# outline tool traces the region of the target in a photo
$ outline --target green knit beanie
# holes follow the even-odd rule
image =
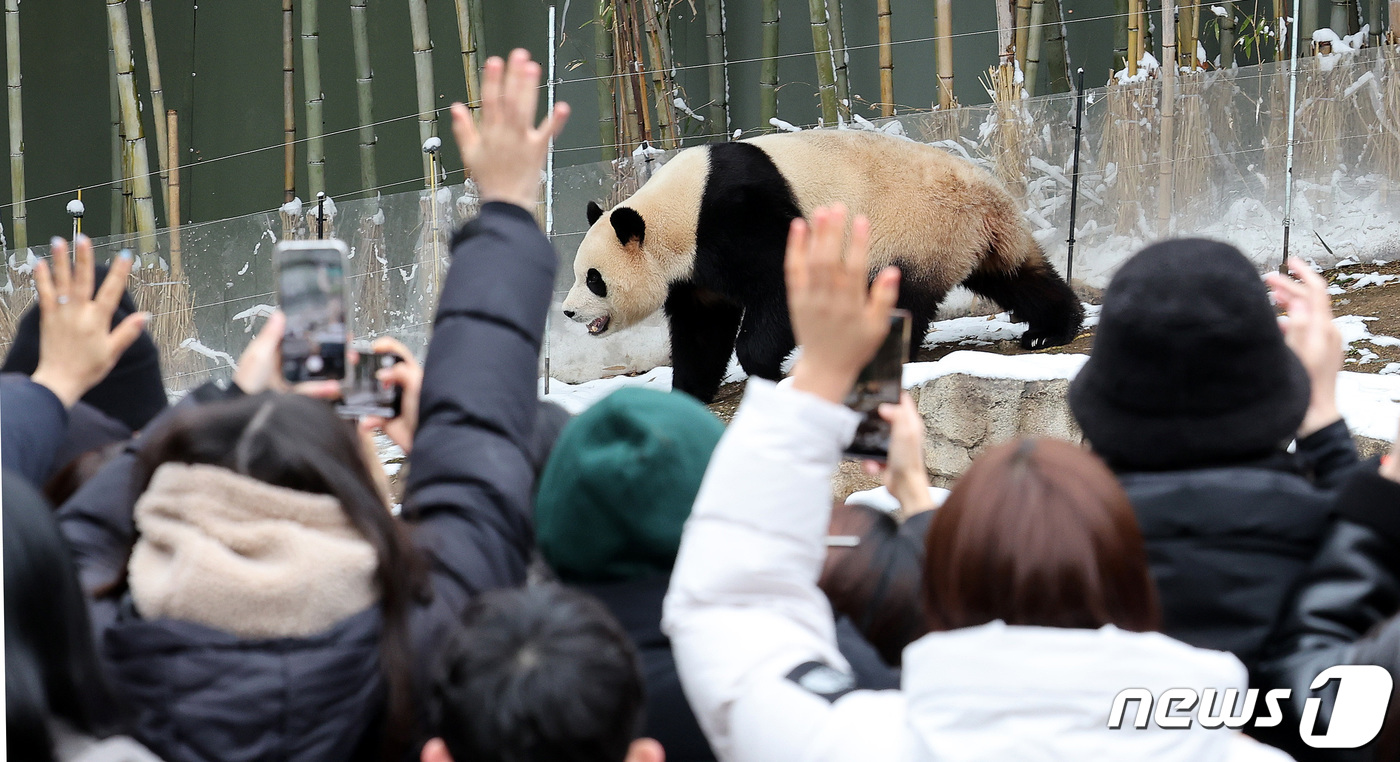
[[[568,423],[556,443],[539,481],[535,512],[536,540],[544,558],[565,583],[591,583],[627,580],[671,572],[678,551],[681,535],[712,453],[724,430],[723,424],[703,405],[687,394],[626,387],[611,394]]]

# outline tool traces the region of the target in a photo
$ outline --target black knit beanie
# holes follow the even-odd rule
[[[129,427],[133,431],[138,431],[168,406],[159,360],[159,351],[148,333],[143,331],[134,343],[127,349],[111,372],[96,386],[83,396],[82,400]],[[19,322],[14,339],[0,372],[30,375],[38,368],[40,343],[40,316],[37,303],[27,310]],[[113,317],[113,326],[138,310],[129,292],[125,292]],[[100,284],[106,279],[108,267],[97,266],[94,283]]]
[[[1070,387],[1070,406],[1093,449],[1118,470],[1172,470],[1219,465],[1265,457],[1285,447],[1293,439],[1309,404],[1310,384],[1303,365],[1284,342],[1267,290],[1251,263],[1234,246],[1203,239],[1177,239],[1157,243],[1142,250],[1122,267],[1105,293],[1092,354]]]

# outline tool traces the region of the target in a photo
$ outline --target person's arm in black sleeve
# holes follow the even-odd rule
[[[68,413],[63,403],[52,391],[21,374],[5,374],[0,380],[0,460],[7,471],[24,477],[35,487],[41,486],[49,476],[55,455],[64,443],[68,424]]]
[[[1318,487],[1329,490],[1341,487],[1361,463],[1354,442],[1345,420],[1340,419],[1309,435],[1298,439],[1296,443],[1296,452],[1313,475],[1314,482]]]

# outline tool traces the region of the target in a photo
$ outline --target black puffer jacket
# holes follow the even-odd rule
[[[1164,633],[1194,646],[1232,652],[1252,671],[1285,606],[1289,594],[1314,557],[1326,533],[1335,492],[1359,462],[1345,423],[1340,421],[1298,441],[1295,456],[1280,455],[1266,462],[1198,470],[1118,474],[1141,526],[1164,614]]]
[[[437,647],[475,593],[522,583],[533,540],[529,502],[534,479],[530,445],[536,414],[537,359],[554,278],[557,256],[531,216],[519,207],[493,202],[453,240],[453,263],[446,278],[426,363],[421,410],[403,516],[430,563],[431,600],[409,614],[419,688],[425,687]],[[379,611],[371,608],[312,638],[246,641],[186,622],[141,619],[128,603],[99,598],[94,604],[94,621],[105,656],[136,717],[136,736],[169,762],[269,759],[316,762],[373,756],[383,695],[378,668]],[[134,444],[66,503],[60,513],[61,527],[74,552],[84,586],[91,592],[124,574],[127,554],[134,539]],[[208,385],[192,394],[186,404],[198,404],[228,394]]]
[[[1381,477],[1373,463],[1359,468],[1337,500],[1337,516],[1321,549],[1298,588],[1267,655],[1257,671],[1255,686],[1263,689],[1286,688],[1292,690],[1285,721],[1268,735],[1255,734],[1287,751],[1300,761],[1355,762],[1395,759],[1400,748],[1400,704],[1392,697],[1388,727],[1379,741],[1357,750],[1314,749],[1302,743],[1298,730],[1307,698],[1317,696],[1323,697],[1314,734],[1328,728],[1337,690],[1335,681],[1315,693],[1310,684],[1324,669],[1341,664],[1369,664],[1381,666],[1400,677],[1400,588],[1400,484]],[[1376,746],[1389,741],[1390,747],[1382,752]]]

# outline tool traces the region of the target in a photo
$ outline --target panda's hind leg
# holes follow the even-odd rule
[[[673,374],[672,389],[684,392],[707,404],[712,402],[722,382],[734,349],[735,339],[743,314],[742,308],[730,301],[689,284],[672,285],[664,310],[669,318]]]
[[[907,277],[901,281],[899,298],[896,306],[911,312],[911,334],[908,360],[913,361],[924,343],[930,324],[934,321],[939,307],[946,297],[947,290]],[[908,268],[902,268],[902,272],[913,272]]]
[[[1083,306],[1070,287],[1038,252],[1010,271],[1003,271],[989,265],[990,257],[962,283],[967,288],[995,302],[1013,315],[1013,319],[1029,323],[1021,341],[1022,348],[1031,349],[1068,344],[1076,338],[1084,317]]]
[[[741,366],[748,375],[775,381],[782,379],[782,365],[796,345],[786,305],[780,304],[775,306],[756,307],[747,311],[744,316],[736,344],[736,353]]]

